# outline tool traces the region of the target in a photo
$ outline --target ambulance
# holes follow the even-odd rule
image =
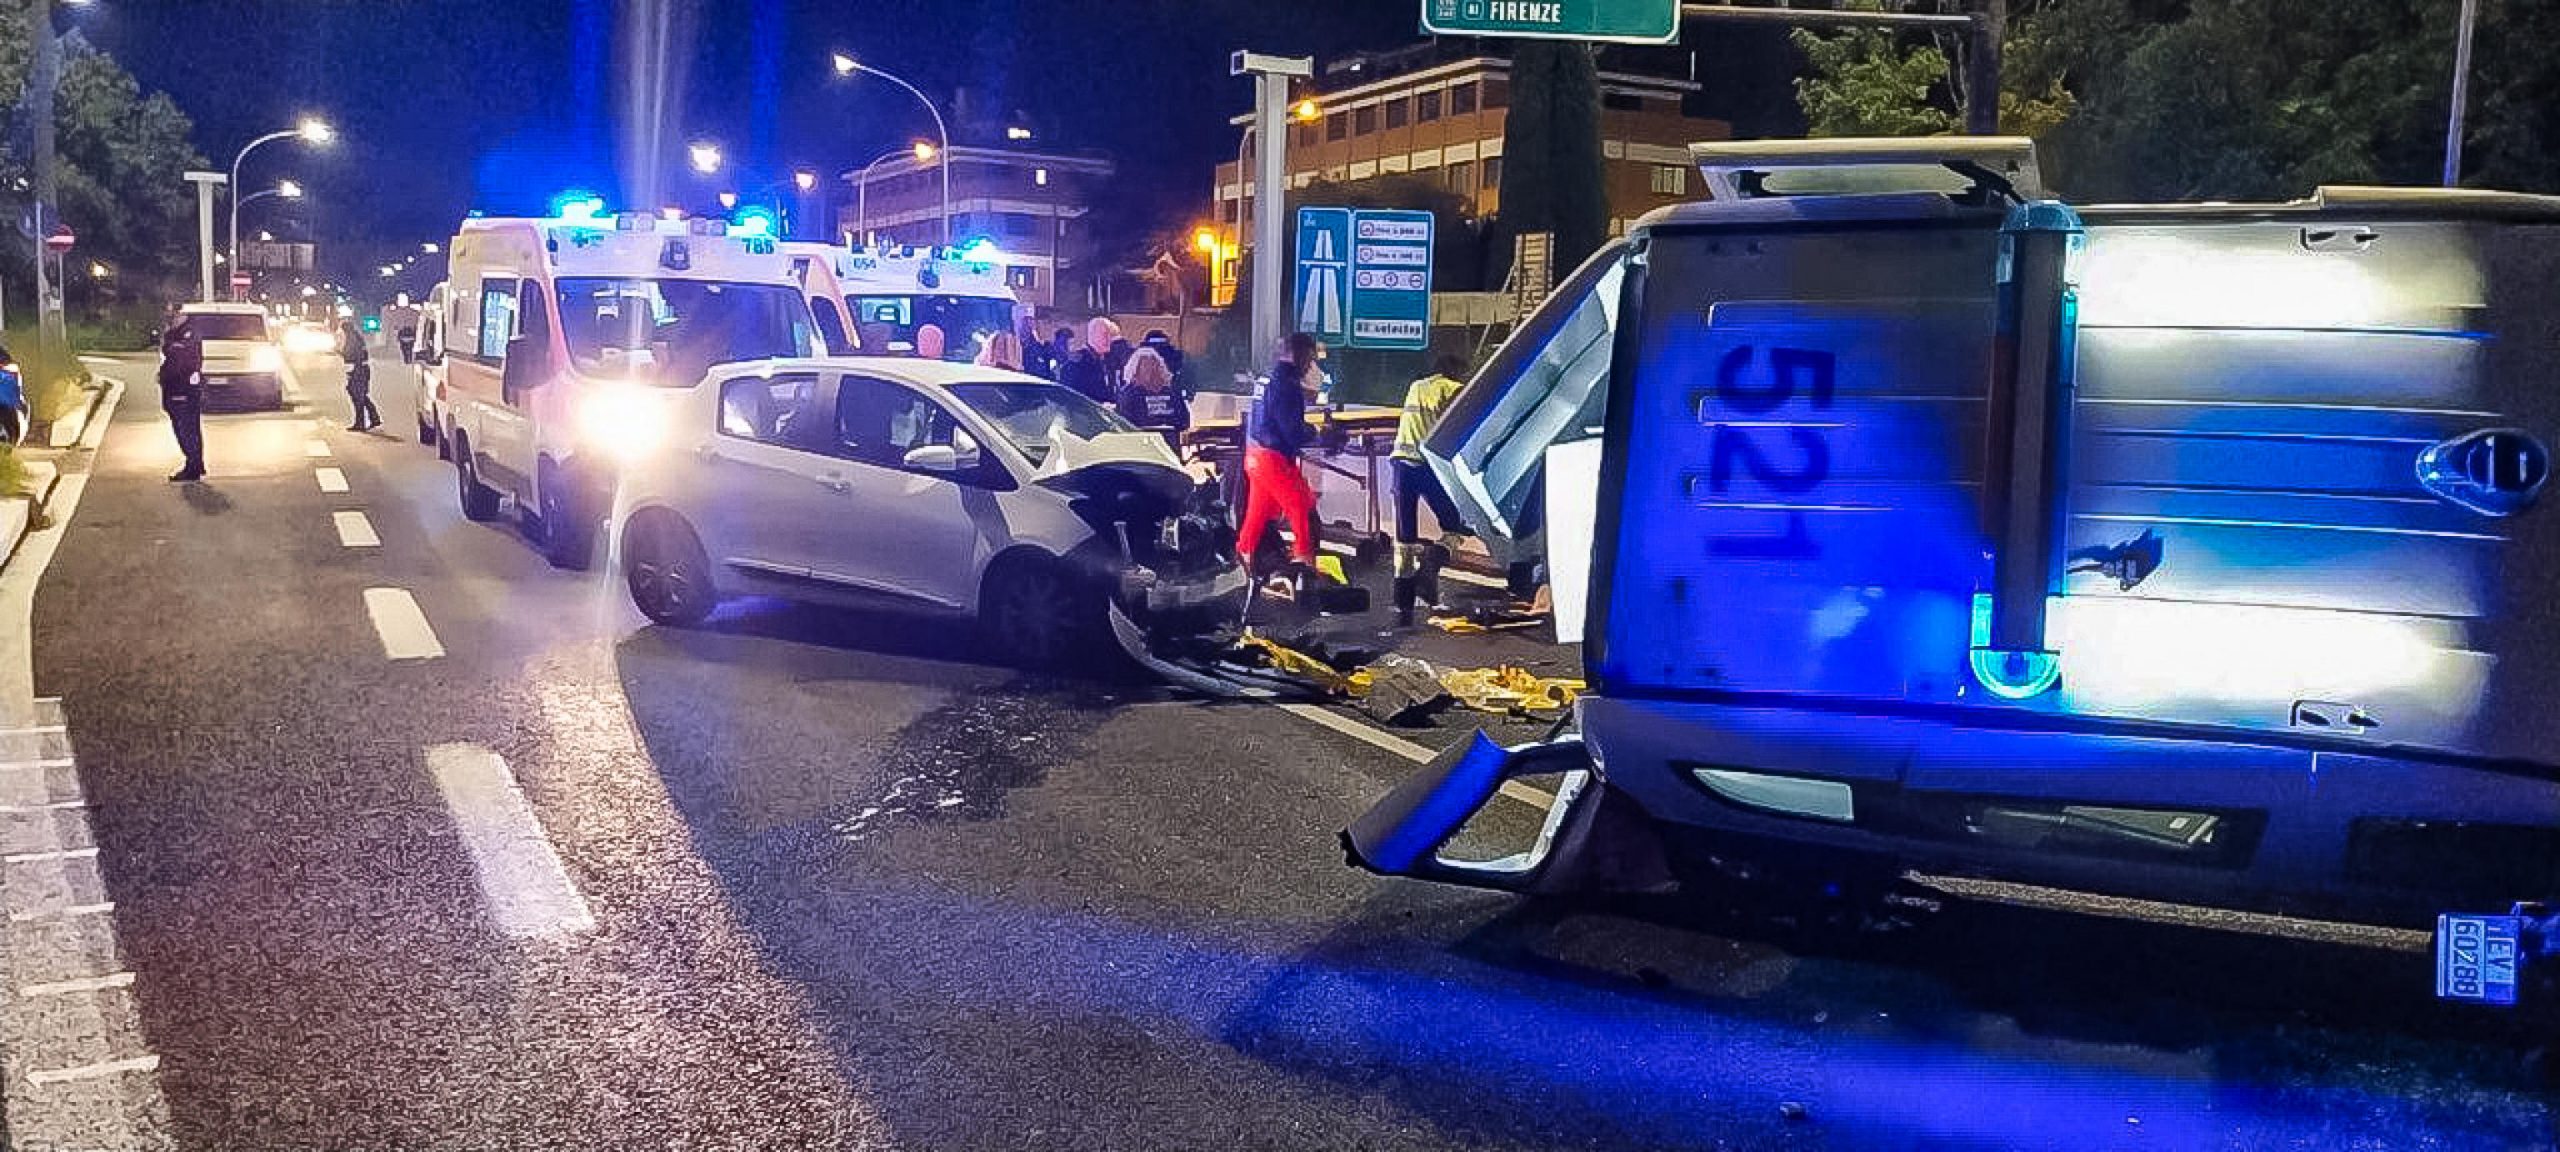
[[[1454,403],[1425,452],[1470,522],[1488,535],[1579,521],[1586,556],[1577,736],[1509,749],[1478,736],[1419,772],[1344,833],[1353,860],[1379,872],[1515,891],[1678,888],[1884,913],[1906,890],[2076,894],[2434,932],[2438,996],[2497,1005],[2530,998],[2532,960],[2560,955],[2560,614],[2552,607],[2560,509],[2543,508],[2560,421],[2559,198],[2476,190],[2326,187],[2296,202],[2073,206],[2046,196],[2025,139],[1718,143],[1692,149],[1713,199],[1653,212],[1564,284]],[[1516,845],[1480,845],[1459,833],[1510,779],[1548,778],[1544,821]],[[1579,480],[1556,464],[1580,454],[1594,463]]]
[[[469,218],[451,242],[442,344],[447,430],[462,514],[475,522],[493,519],[512,501],[552,564],[573,569],[588,566],[623,463],[646,454],[664,434],[671,388],[695,385],[717,363],[808,356],[816,350],[816,328],[798,285],[769,234],[733,230],[723,221],[605,213],[599,201],[572,202],[553,218]]]
[[[838,355],[915,355],[920,330],[930,324],[943,332],[942,360],[971,362],[994,333],[1017,331],[1018,302],[1007,282],[1002,255],[984,241],[966,248],[842,247],[806,242],[791,242],[780,245],[795,278],[802,284],[827,350]]]

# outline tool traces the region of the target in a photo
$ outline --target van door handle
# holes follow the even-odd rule
[[[2420,454],[2415,467],[2420,484],[2440,498],[2488,517],[2503,517],[2519,513],[2536,501],[2550,474],[2550,452],[2530,434],[2510,427],[2477,431],[2433,445]]]
[[[852,486],[851,482],[843,477],[835,475],[824,475],[816,478],[816,484],[832,492],[841,493],[850,493]]]

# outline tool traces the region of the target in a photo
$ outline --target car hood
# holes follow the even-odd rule
[[[1107,432],[1087,439],[1060,432],[1052,438],[1049,450],[1031,478],[1035,484],[1078,495],[1095,495],[1100,488],[1137,486],[1176,503],[1188,494],[1194,483],[1161,437],[1151,432]]]

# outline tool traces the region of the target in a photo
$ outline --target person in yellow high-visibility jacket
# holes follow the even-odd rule
[[[1411,383],[1406,394],[1390,462],[1395,482],[1393,565],[1393,592],[1398,626],[1410,626],[1417,592],[1426,575],[1426,550],[1419,538],[1418,507],[1427,502],[1442,533],[1464,531],[1458,511],[1423,457],[1421,445],[1464,385],[1465,364],[1459,357],[1444,354],[1435,360],[1432,374]]]

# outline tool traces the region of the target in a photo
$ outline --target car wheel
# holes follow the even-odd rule
[[[555,465],[540,468],[538,503],[540,508],[537,529],[542,542],[545,558],[556,568],[581,572],[591,566],[595,531],[591,518],[583,513],[572,481]]]
[[[500,493],[480,483],[471,457],[468,441],[464,440],[456,445],[452,455],[456,470],[460,509],[467,520],[485,522],[496,518],[500,507]]]
[[[705,620],[716,606],[719,599],[711,581],[709,561],[695,533],[679,517],[659,511],[636,518],[625,530],[623,545],[623,575],[634,604],[654,623],[688,628]]]
[[[422,413],[416,420],[416,425],[418,442],[423,445],[435,445],[439,439],[435,428]]]
[[[1099,631],[1100,599],[1072,580],[1062,564],[1045,558],[1022,557],[1001,562],[990,570],[981,592],[980,623],[993,652],[1007,661],[1034,670],[1058,669],[1070,662]]]

